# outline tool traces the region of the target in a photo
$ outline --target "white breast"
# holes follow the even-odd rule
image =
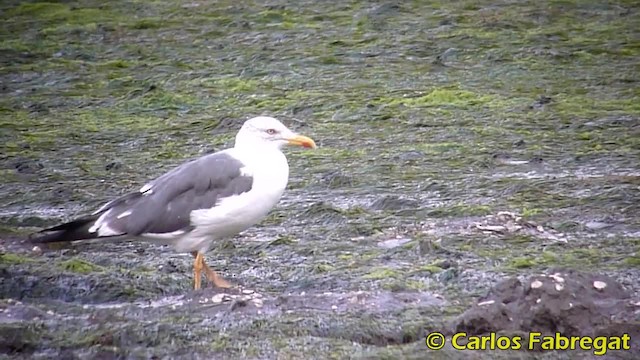
[[[177,251],[207,251],[213,240],[234,235],[250,227],[264,219],[269,212],[279,201],[287,185],[289,169],[286,157],[278,150],[260,154],[244,154],[234,149],[233,155],[247,165],[242,171],[252,175],[254,179],[252,189],[248,192],[223,199],[214,208],[192,211],[191,216],[191,224],[195,226],[194,230],[174,243]]]

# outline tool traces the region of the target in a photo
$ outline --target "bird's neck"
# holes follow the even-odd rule
[[[285,155],[279,148],[272,146],[257,146],[254,143],[254,146],[235,146],[231,151],[234,156],[240,159],[245,164],[255,170],[263,169],[267,172],[271,172],[280,169],[287,173],[288,177],[288,163]]]
[[[234,148],[241,152],[248,153],[253,153],[257,154],[262,153],[277,153],[282,151],[271,143],[266,143],[263,141],[247,140],[241,139],[237,139],[235,143]]]

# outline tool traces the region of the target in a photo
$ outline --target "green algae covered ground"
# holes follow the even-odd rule
[[[636,1],[342,1],[108,1],[74,0],[57,2],[2,1],[0,8],[0,309],[1,351],[17,358],[86,357],[163,358],[349,358],[462,358],[467,355],[451,350],[427,353],[422,340],[426,332],[443,328],[495,282],[507,276],[536,274],[555,265],[612,275],[637,297],[640,280],[640,7]],[[22,240],[28,233],[90,211],[111,198],[135,188],[186,159],[230,146],[241,121],[260,113],[278,117],[295,130],[315,138],[320,148],[314,151],[288,150],[292,176],[287,194],[266,221],[234,239],[215,244],[208,261],[228,279],[245,287],[248,299],[221,300],[216,289],[191,292],[191,258],[170,249],[139,243],[86,243],[34,251]],[[520,352],[475,355],[486,358],[543,356]]]

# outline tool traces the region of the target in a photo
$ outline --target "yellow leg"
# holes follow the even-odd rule
[[[208,266],[205,261],[202,253],[198,252],[192,252],[192,254],[195,258],[194,269],[195,280],[195,284],[194,289],[199,290],[201,286],[201,273],[203,269],[207,278],[214,286],[222,288],[228,288],[232,287],[232,284],[226,281]]]
[[[203,268],[202,264],[204,263],[202,254],[198,252],[194,252],[191,254],[195,257],[194,264],[194,290],[199,290],[201,287],[201,273]]]

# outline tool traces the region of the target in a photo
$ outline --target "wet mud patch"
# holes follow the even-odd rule
[[[0,302],[0,321],[4,331],[18,330],[13,336],[3,337],[0,347],[6,354],[25,357],[51,356],[69,353],[79,357],[106,352],[118,356],[136,354],[160,354],[170,348],[174,355],[190,350],[197,352],[198,356],[218,356],[237,336],[268,340],[269,346],[256,340],[244,345],[241,351],[247,351],[247,345],[261,347],[251,350],[265,354],[306,338],[346,344],[351,343],[375,346],[383,346],[416,342],[422,337],[424,318],[416,316],[436,315],[445,304],[442,298],[426,293],[355,292],[345,293],[290,293],[284,294],[262,293],[244,288],[226,289],[205,289],[199,292],[144,301],[83,304],[60,301],[30,299],[22,301],[7,299]],[[210,340],[205,343],[195,340],[204,336]],[[412,308],[410,315],[403,311],[408,305]],[[399,318],[391,322],[386,319],[390,316]],[[443,325],[434,320],[432,327]],[[65,343],[74,346],[65,350]]]

